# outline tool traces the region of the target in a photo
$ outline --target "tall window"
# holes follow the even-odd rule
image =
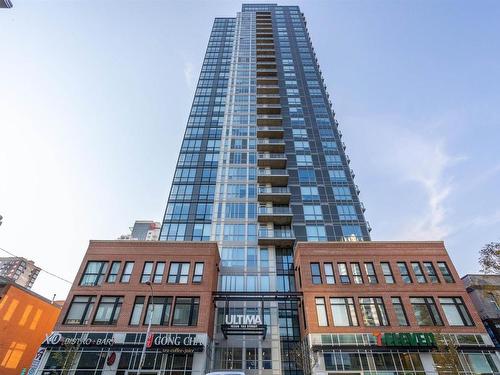
[[[65,319],[64,324],[73,325],[83,325],[88,324],[92,311],[95,301],[95,296],[75,296],[72,301]]]
[[[200,262],[196,262],[195,265],[193,277],[192,282],[195,283],[201,283],[203,278],[204,263]]]
[[[378,297],[360,297],[359,299],[360,307],[362,312],[364,324],[366,326],[385,326],[389,325],[385,308],[382,298]]]
[[[439,279],[437,275],[436,271],[432,263],[433,262],[423,262],[424,268],[426,269],[428,277],[432,284],[433,283],[439,283]]]
[[[306,228],[306,232],[308,241],[326,241],[327,239],[325,228],[324,226],[320,225],[307,225]]]
[[[125,262],[124,268],[121,277],[120,282],[124,283],[128,283],[130,280],[134,265],[134,262]]]
[[[108,262],[102,261],[89,261],[86,266],[84,273],[82,276],[80,283],[81,286],[94,286],[101,285],[108,266]]]
[[[140,324],[140,320],[144,306],[145,298],[144,296],[136,296],[135,299],[129,324],[132,325],[138,325]]]
[[[316,308],[318,321],[318,325],[321,326],[328,326],[328,321],[325,303],[325,299],[322,297],[317,297],[315,300],[316,304]]]
[[[446,263],[447,262],[438,262],[438,267],[446,283],[453,283],[455,282],[453,277]]]
[[[358,326],[358,322],[355,309],[353,298],[349,297],[344,297],[342,298],[330,298],[330,302],[333,319],[333,326]]]
[[[383,273],[385,281],[388,284],[394,284],[394,278],[393,276],[391,267],[389,262],[381,262],[381,266]]]
[[[364,264],[366,273],[367,274],[368,282],[371,284],[377,284],[378,282],[378,281],[373,263],[369,262]]]
[[[363,279],[360,266],[359,263],[351,263],[351,269],[353,277],[353,280],[355,284],[361,284],[363,283]]]
[[[342,225],[341,228],[342,228],[343,238],[344,241],[361,241],[363,240],[363,236],[360,225]]]
[[[170,283],[187,284],[188,282],[190,263],[181,263],[173,262],[170,264],[170,268],[167,282]]]
[[[116,324],[118,319],[123,301],[123,296],[103,296],[100,300],[93,322],[93,324],[108,325]]]
[[[324,268],[325,278],[326,284],[335,284],[335,279],[333,265],[332,263],[324,263]]]
[[[153,280],[154,283],[161,283],[162,281],[163,275],[165,268],[165,262],[157,262],[156,265]]]
[[[198,317],[199,305],[199,298],[197,297],[188,298],[182,297],[176,297],[173,317],[172,324],[174,326],[196,326]]]
[[[311,271],[311,276],[313,285],[314,284],[320,284],[322,283],[320,267],[319,263],[311,263],[310,265]]]
[[[393,306],[394,310],[396,314],[399,326],[407,326],[409,325],[404,307],[404,306],[400,297],[392,297],[391,299]]]
[[[346,263],[338,263],[338,265],[340,281],[343,284],[348,284],[350,283],[350,279],[349,277]]]
[[[433,298],[431,297],[412,297],[410,300],[418,325],[423,326],[439,326],[443,325],[442,320],[439,314]]]
[[[119,270],[121,262],[119,261],[113,261],[109,272],[106,281],[109,283],[115,283],[117,279],[117,277]]]
[[[148,300],[147,312],[144,320],[144,324],[148,324],[151,315],[152,313],[151,323],[154,325],[167,325],[169,324],[172,306],[172,297],[158,297],[154,296],[153,304],[151,296]]]
[[[412,281],[411,276],[410,277],[409,271],[405,262],[398,262],[397,265],[400,272],[401,277],[404,283],[408,284],[413,282]]]
[[[427,282],[424,274],[420,264],[419,262],[411,262],[411,265],[417,281],[419,283],[425,283]]]
[[[312,201],[316,200],[319,201],[320,199],[319,193],[317,187],[301,186],[300,188],[303,202],[304,201]]]
[[[148,261],[149,262],[145,262],[144,265],[140,281],[141,283],[145,283],[151,280],[151,274],[153,270],[153,268],[154,262]]]
[[[472,326],[474,325],[469,313],[461,297],[440,297],[439,300],[444,312],[449,325],[452,326]]]
[[[307,221],[319,221],[323,220],[323,216],[322,212],[321,205],[304,205],[303,207],[304,215],[304,219]]]

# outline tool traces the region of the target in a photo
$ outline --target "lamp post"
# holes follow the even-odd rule
[[[140,375],[145,359],[145,355],[147,342],[150,335],[152,320],[152,318],[154,314],[154,294],[151,281],[150,280],[145,283],[149,286],[151,293],[151,307],[152,307],[150,315],[148,321],[148,325],[145,339],[142,351],[139,365],[137,375]]]

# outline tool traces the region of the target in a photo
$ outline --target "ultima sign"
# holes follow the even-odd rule
[[[436,343],[435,338],[433,333],[379,333],[374,335],[377,339],[377,346],[414,346],[416,347],[421,346],[435,346]]]
[[[253,326],[262,325],[262,320],[260,315],[226,315],[225,320],[225,324],[232,326]]]

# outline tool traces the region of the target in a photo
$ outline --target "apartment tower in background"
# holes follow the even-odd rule
[[[159,240],[190,241],[218,241],[221,258],[218,291],[214,298],[216,305],[216,326],[210,370],[236,368],[235,363],[243,361],[248,370],[259,360],[277,373],[290,374],[298,371],[287,354],[300,340],[298,317],[299,295],[296,291],[293,262],[293,248],[296,241],[370,241],[370,228],[364,217],[364,211],[338,126],[302,13],[298,6],[278,6],[274,4],[245,4],[235,18],[216,18],[211,33],[182,145]],[[267,331],[242,334],[229,330],[224,317],[235,315],[260,315]]]
[[[0,276],[4,277],[9,279],[17,284],[29,289],[32,287],[41,269],[35,265],[33,261],[22,257],[0,257]]]

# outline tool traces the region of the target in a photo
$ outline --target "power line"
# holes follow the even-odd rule
[[[71,281],[67,280],[64,278],[55,274],[40,267],[39,267],[41,271],[60,280],[65,282],[69,284],[73,284]],[[10,255],[14,257],[21,257],[17,255],[0,247],[0,251],[1,250]]]

